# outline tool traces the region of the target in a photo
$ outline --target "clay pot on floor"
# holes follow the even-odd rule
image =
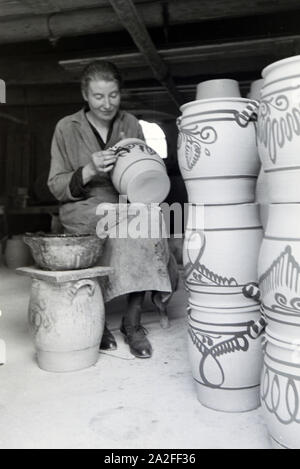
[[[259,169],[259,162],[257,152],[254,120],[257,107],[257,102],[241,98],[224,98],[222,99],[214,99],[200,100],[188,103],[181,107],[182,115],[177,121],[179,130],[178,143],[178,159],[180,170],[186,186],[189,202],[194,203],[217,204],[245,203],[254,201],[256,180]]]
[[[257,132],[258,150],[269,188],[270,203],[277,203],[300,202],[300,112],[299,106],[300,94],[300,56],[295,56],[274,63],[265,68],[262,73],[264,80],[264,85],[261,91],[261,98],[258,115]]]
[[[205,406],[218,410],[230,412],[239,412],[248,411],[256,408],[260,405],[259,394],[260,378],[262,366],[262,356],[261,339],[262,327],[257,327],[255,323],[261,318],[259,309],[247,312],[237,312],[233,310],[220,310],[215,312],[207,311],[191,304],[189,308],[189,354],[192,367],[192,372],[196,387],[198,399]]]
[[[183,250],[183,261],[185,269],[185,284],[189,294],[190,302],[205,310],[218,311],[228,309],[238,311],[252,311],[257,308],[259,304],[258,299],[250,298],[244,294],[244,289],[247,284],[257,284],[257,261],[263,234],[260,222],[257,204],[249,204],[218,206],[205,206],[190,203]]]

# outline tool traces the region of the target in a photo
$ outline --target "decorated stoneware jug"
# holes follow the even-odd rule
[[[179,130],[178,143],[178,158],[180,170],[187,189],[189,202],[193,203],[216,204],[224,204],[253,202],[255,197],[255,190],[256,180],[259,168],[259,160],[257,155],[254,119],[256,118],[257,102],[242,98],[224,98],[218,99],[197,100],[186,104],[181,107],[182,115],[177,121]]]
[[[209,312],[190,304],[188,317],[189,353],[192,368],[192,372],[196,387],[198,399],[203,405],[217,410],[235,412],[248,411],[257,408],[260,404],[259,391],[262,362],[261,336],[264,324],[260,324],[260,312],[257,308],[252,311],[243,312],[232,309]]]
[[[269,188],[270,202],[279,203],[300,202],[300,186],[299,182],[300,172],[300,56],[295,56],[274,63],[265,68],[262,73],[264,79],[258,116],[257,131],[258,150]]]
[[[113,184],[119,193],[128,197],[129,202],[146,203],[160,203],[164,201],[168,194],[170,189],[170,182],[164,162],[160,156],[150,147],[144,141],[134,138],[130,138],[119,141],[113,148],[118,157],[117,161],[111,174]]]
[[[259,219],[258,204],[243,204],[220,206],[206,206],[190,204],[183,250],[183,260],[185,268],[185,284],[189,294],[190,301],[195,305],[208,311],[217,311],[229,309],[239,311],[252,311],[259,306],[259,302],[245,294],[245,286],[249,284],[257,284],[257,260],[263,234]]]

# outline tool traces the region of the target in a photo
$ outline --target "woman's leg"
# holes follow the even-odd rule
[[[121,332],[124,334],[126,342],[129,344],[130,350],[132,354],[139,358],[150,358],[152,354],[152,347],[146,336],[147,333],[145,329],[142,327],[140,322],[141,318],[142,307],[145,295],[145,292],[136,292],[128,294],[128,305],[127,310],[123,318],[121,328]]]

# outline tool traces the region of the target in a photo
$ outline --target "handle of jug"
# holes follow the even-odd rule
[[[261,315],[260,319],[254,323],[251,327],[252,333],[253,336],[257,337],[263,333],[267,324],[267,322],[263,305],[262,306],[262,302],[260,305],[260,309]],[[254,299],[256,301],[261,301],[261,291],[259,288],[258,284],[254,282],[252,282],[245,285],[242,290],[245,297]]]
[[[79,290],[85,287],[89,288],[88,289],[88,294],[89,296],[93,296],[95,291],[95,281],[87,279],[83,279],[75,283],[71,288],[71,292],[74,296],[75,297]]]
[[[181,131],[181,126],[182,118],[181,116],[176,119],[176,124],[179,131]]]
[[[251,121],[255,121],[257,120],[257,116],[259,105],[259,101],[253,100],[249,100],[245,108],[240,112],[236,114],[236,121],[240,127],[246,127],[249,123]]]

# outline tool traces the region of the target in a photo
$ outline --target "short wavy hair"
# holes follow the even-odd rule
[[[116,65],[108,61],[104,61],[98,60],[90,63],[85,67],[82,73],[81,78],[81,89],[83,93],[87,94],[90,81],[100,80],[109,81],[117,81],[120,90],[122,87],[122,77],[120,72]]]

